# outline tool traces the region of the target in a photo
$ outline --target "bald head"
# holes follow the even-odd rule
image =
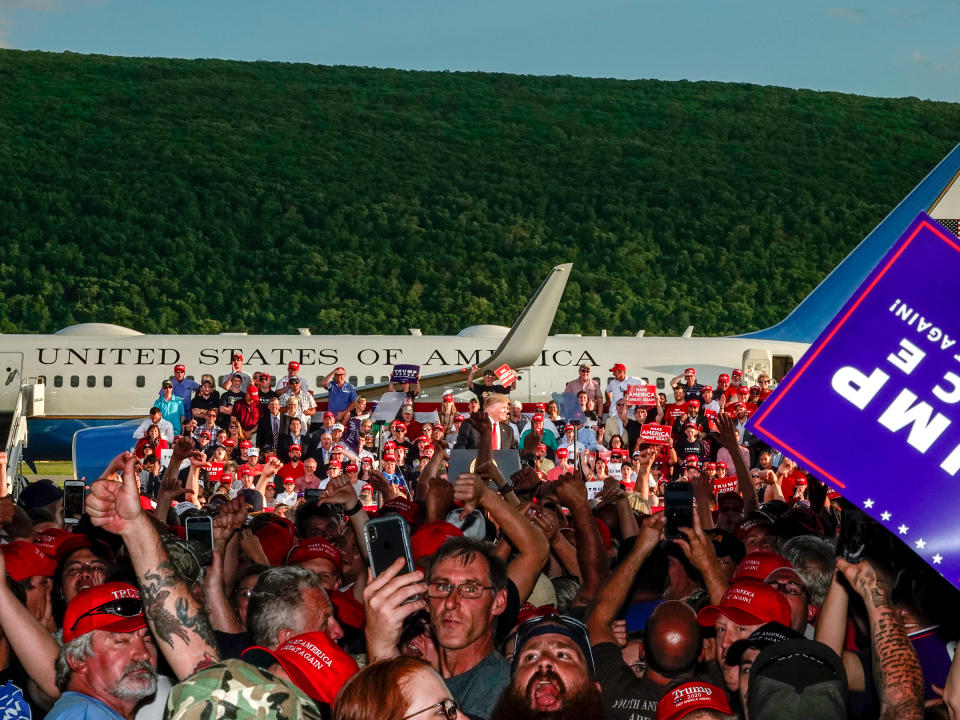
[[[701,645],[700,633],[696,614],[690,606],[680,601],[666,601],[657,607],[651,615],[646,625],[644,640],[645,654],[648,667],[669,678],[690,671],[696,663]]]

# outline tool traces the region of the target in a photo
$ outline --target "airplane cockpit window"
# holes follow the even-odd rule
[[[90,375],[86,377],[86,386],[91,388],[96,386],[96,377],[92,375]]]
[[[63,386],[63,376],[59,375],[55,375],[57,376],[54,376],[54,387],[58,387],[58,388]]]
[[[70,387],[74,388],[79,387],[80,383],[80,379],[78,375],[74,375],[70,376]]]
[[[374,383],[374,377],[372,376],[365,376],[364,380],[364,384],[368,385]]]
[[[104,376],[103,381],[103,386],[107,388],[113,387],[112,386],[112,376],[106,375],[108,376]]]
[[[145,376],[141,375],[138,375],[136,379],[136,386],[139,388],[145,387]]]
[[[777,381],[781,380],[794,365],[794,361],[791,355],[773,355],[773,376]]]

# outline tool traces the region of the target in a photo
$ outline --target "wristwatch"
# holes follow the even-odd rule
[[[355,505],[351,508],[344,510],[344,514],[349,517],[354,515],[363,509],[362,502],[358,499]]]

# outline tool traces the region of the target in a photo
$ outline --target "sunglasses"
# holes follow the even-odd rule
[[[143,608],[141,600],[136,598],[121,598],[94,608],[80,615],[73,624],[70,629],[72,631],[76,628],[80,621],[87,617],[98,615],[111,615],[119,617],[130,618],[135,617],[142,614]]]

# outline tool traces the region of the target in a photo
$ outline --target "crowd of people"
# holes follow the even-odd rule
[[[490,372],[473,367],[467,379],[468,403],[445,393],[438,408],[424,408],[416,381],[389,388],[404,398],[394,418],[381,419],[339,366],[312,388],[294,361],[280,379],[262,370],[248,374],[238,353],[225,375],[190,377],[184,365],[174,367],[130,444],[90,485],[82,515],[64,517],[63,489],[45,479],[0,499],[0,569],[0,705],[6,718],[325,718],[359,720],[568,718],[622,720],[960,718],[960,671],[952,668],[954,590],[897,540],[792,461],[751,435],[744,424],[771,393],[772,379],[762,374],[749,386],[738,368],[705,385],[690,367],[647,404],[637,404],[626,365],[617,363],[603,385],[587,364],[547,402],[523,404]],[[398,517],[409,551],[372,573],[370,521]],[[678,483],[688,483],[694,502],[685,525],[668,533],[665,494]],[[494,454],[516,448],[521,468],[506,478]],[[459,450],[472,451],[469,471],[449,475],[450,458]],[[5,457],[0,453],[0,480],[6,483]]]

